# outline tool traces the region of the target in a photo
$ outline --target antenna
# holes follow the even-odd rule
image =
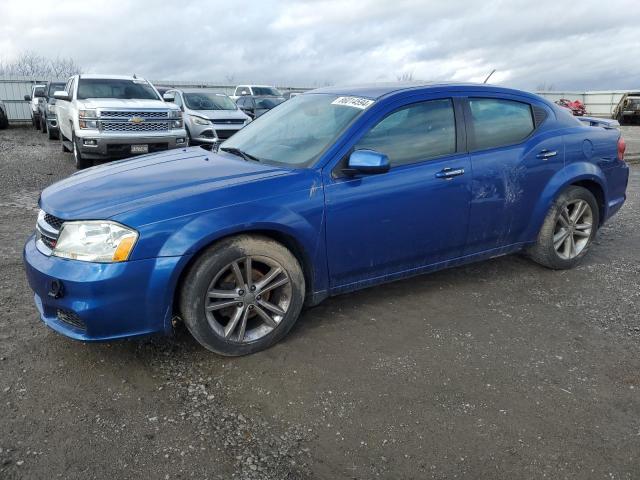
[[[493,69],[490,73],[485,79],[483,83],[486,84],[490,78],[496,71],[496,69]]]

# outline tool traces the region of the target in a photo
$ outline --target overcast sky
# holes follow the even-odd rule
[[[133,73],[155,80],[202,80],[233,84],[247,82],[303,86],[389,81],[408,73],[416,80],[482,81],[493,68],[497,70],[490,82],[532,90],[543,84],[559,89],[613,89],[640,88],[640,0],[592,0],[570,1],[555,0],[415,1],[411,0],[291,1],[246,1],[202,2],[186,0],[167,2],[129,1],[48,1],[0,0],[0,59],[9,61],[24,50],[35,50],[47,56],[73,57],[87,73]]]

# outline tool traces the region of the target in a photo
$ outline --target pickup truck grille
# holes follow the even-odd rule
[[[127,120],[133,117],[139,117],[145,119],[168,119],[168,111],[111,111],[101,110],[100,114],[100,118],[110,118],[125,119]]]
[[[102,120],[101,123],[102,131],[111,132],[165,132],[169,131],[169,122],[147,122],[137,123],[108,121]]]

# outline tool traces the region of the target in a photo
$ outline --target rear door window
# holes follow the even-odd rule
[[[488,98],[469,98],[469,106],[471,117],[472,140],[471,145],[472,150],[480,150],[516,144],[522,141],[530,135],[535,128],[531,106],[528,103],[504,99]]]

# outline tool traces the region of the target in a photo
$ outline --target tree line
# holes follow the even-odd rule
[[[82,68],[72,57],[48,57],[37,53],[33,51],[25,51],[12,60],[8,61],[0,59],[0,76],[11,77],[35,77],[41,80],[63,80],[71,76],[82,72]]]

